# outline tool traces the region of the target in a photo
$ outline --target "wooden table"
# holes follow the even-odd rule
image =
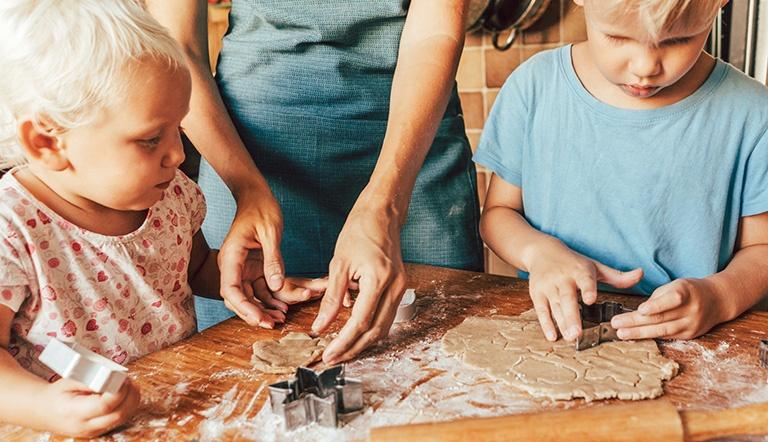
[[[280,430],[279,423],[264,405],[267,395],[266,386],[279,380],[277,376],[259,374],[250,368],[251,344],[257,340],[276,338],[289,331],[307,331],[317,311],[318,302],[294,308],[289,314],[287,324],[276,331],[251,328],[238,319],[229,320],[173,346],[142,358],[129,366],[133,378],[142,390],[142,409],[132,425],[104,438],[108,440],[316,440],[365,439],[368,429],[373,426],[451,419],[464,416],[490,416],[557,408],[607,406],[616,401],[586,403],[582,400],[559,402],[534,399],[440,354],[439,340],[444,333],[471,315],[487,316],[496,314],[515,315],[532,308],[525,280],[419,265],[408,265],[409,285],[418,292],[417,316],[412,322],[397,326],[387,340],[364,353],[360,359],[347,365],[347,373],[364,381],[366,411],[341,429],[308,428],[285,436]],[[768,401],[768,370],[759,366],[757,352],[758,340],[768,338],[768,312],[750,312],[694,341],[675,341],[661,343],[663,353],[681,363],[681,373],[666,385],[665,397],[681,408],[691,407],[702,408],[727,407]],[[0,428],[0,440],[36,440],[40,435],[28,430],[6,426]],[[601,299],[619,300],[629,305],[637,305],[642,298],[601,294]],[[348,317],[349,311],[345,309],[332,330],[337,331]]]

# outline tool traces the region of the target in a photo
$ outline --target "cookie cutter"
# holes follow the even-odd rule
[[[580,301],[579,304],[582,323],[582,332],[581,337],[577,338],[575,346],[577,351],[588,349],[594,347],[603,342],[618,340],[616,330],[612,327],[610,322],[613,317],[617,315],[633,311],[633,309],[626,308],[620,303],[612,301],[599,302],[591,305],[587,305]]]
[[[53,337],[39,356],[39,360],[61,377],[74,380],[83,384],[96,393],[102,393],[106,392],[116,394],[127,377],[128,369],[76,343],[67,344]]]
[[[303,367],[297,368],[295,378],[279,382],[268,386],[270,400],[272,412],[284,418],[285,429],[289,431],[314,422],[327,427],[337,427],[344,416],[361,411],[363,407],[363,389],[360,380],[344,377],[344,364],[329,368],[318,373],[311,369]]]
[[[416,296],[415,289],[407,289],[404,293],[399,305],[397,309],[396,315],[394,321],[396,323],[408,321],[412,319],[415,315],[416,311],[416,304],[415,306]]]
[[[764,367],[768,368],[768,340],[761,340],[759,344],[759,359],[762,367]]]

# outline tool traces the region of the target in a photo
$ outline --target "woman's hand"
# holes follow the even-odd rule
[[[261,298],[269,299],[266,294],[280,291],[284,283],[284,269],[280,246],[283,224],[282,215],[278,204],[271,193],[262,192],[258,197],[241,196],[238,200],[235,218],[218,254],[218,264],[221,276],[220,283],[220,293],[227,306],[250,325],[257,325],[267,328],[273,328],[276,322],[284,322],[284,309],[277,306],[287,307],[280,302],[268,302]],[[264,285],[255,289],[251,284],[242,284],[246,281],[260,281]],[[255,299],[261,299],[263,304],[256,303]]]
[[[338,238],[334,256],[331,262],[328,288],[321,304],[319,313],[312,326],[313,333],[319,333],[326,329],[336,318],[350,288],[357,282],[359,290],[350,318],[336,337],[325,350],[323,358],[326,363],[332,364],[352,358],[374,342],[386,336],[392,324],[401,298],[405,289],[406,279],[401,254],[398,218],[394,213],[384,214],[376,210],[361,209],[352,210]]]
[[[648,300],[642,303],[635,312],[621,314],[612,319],[611,324],[617,331],[617,336],[621,339],[645,339],[649,338],[692,339],[704,334],[716,325],[727,320],[723,313],[728,310],[723,304],[722,297],[718,293],[717,287],[705,277],[704,279],[681,279],[675,280],[656,289]]]

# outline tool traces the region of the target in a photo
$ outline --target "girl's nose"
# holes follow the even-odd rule
[[[176,168],[180,166],[183,162],[185,158],[184,148],[180,136],[172,141],[172,143],[163,159],[163,166],[170,168]]]

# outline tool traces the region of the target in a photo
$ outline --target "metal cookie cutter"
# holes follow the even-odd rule
[[[344,365],[338,365],[317,373],[313,370],[303,367],[298,368],[294,379],[280,382],[268,386],[271,405],[273,413],[283,416],[286,430],[290,430],[315,422],[326,427],[337,427],[341,416],[359,411],[363,408],[363,394],[362,383],[358,380],[344,377]]]
[[[411,320],[415,316],[416,310],[416,304],[415,306],[416,296],[415,289],[407,289],[404,294],[398,307],[396,312],[396,316],[394,320],[395,323],[405,322]]]
[[[583,350],[597,346],[599,343],[609,341],[618,340],[615,329],[611,326],[610,321],[614,316],[635,310],[624,307],[621,303],[610,301],[601,302],[590,305],[587,305],[580,301],[580,311],[582,322],[582,335],[576,341],[576,350]]]
[[[53,338],[39,356],[39,360],[61,377],[75,380],[82,383],[97,393],[109,392],[114,394],[118,392],[128,374],[128,369],[76,343],[68,344]]]
[[[759,356],[760,362],[762,367],[767,367],[768,369],[768,340],[761,340],[759,344]]]

